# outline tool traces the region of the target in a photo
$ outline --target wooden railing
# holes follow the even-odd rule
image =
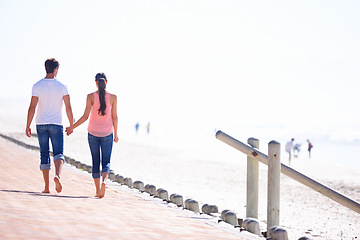
[[[271,227],[279,225],[279,215],[280,211],[279,207],[280,199],[280,172],[289,177],[319,193],[360,214],[360,204],[353,200],[308,177],[297,171],[285,165],[280,163],[280,143],[273,141],[269,142],[268,147],[268,156],[256,149],[259,145],[259,140],[250,137],[248,140],[249,145],[243,143],[220,131],[216,132],[216,138],[236,149],[240,151],[248,156],[247,177],[247,202],[246,217],[252,217],[257,218],[258,214],[258,187],[259,171],[258,162],[268,165],[268,188],[267,221],[267,231],[269,231]]]

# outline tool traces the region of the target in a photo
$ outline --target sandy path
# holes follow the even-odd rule
[[[173,207],[156,200],[147,200],[131,190],[114,184],[108,184],[106,195],[102,200],[94,197],[94,188],[92,180],[89,174],[77,170],[67,165],[64,167],[62,177],[63,190],[59,195],[54,188],[54,182],[51,182],[51,194],[42,194],[43,186],[42,176],[38,166],[39,162],[37,152],[27,150],[0,138],[0,160],[1,164],[0,173],[0,239],[133,239],[258,239],[258,237],[250,236],[244,232],[240,233],[224,224],[218,224],[212,219]],[[53,170],[49,173],[53,175]]]

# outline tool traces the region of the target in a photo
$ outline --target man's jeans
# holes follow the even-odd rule
[[[40,170],[51,170],[50,156],[50,152],[49,139],[51,139],[54,160],[61,159],[65,163],[65,159],[63,153],[63,144],[64,146],[63,137],[63,128],[61,125],[49,124],[39,125],[36,126],[38,138],[40,149],[40,160],[41,158]]]
[[[92,177],[95,178],[100,178],[101,174],[100,173],[100,162],[101,160],[102,169],[102,173],[106,172],[110,173],[110,161],[113,143],[113,134],[111,134],[105,137],[98,137],[94,136],[89,133],[88,134],[88,140],[91,153],[93,166],[92,167]],[[101,157],[100,159],[100,155],[101,153]]]

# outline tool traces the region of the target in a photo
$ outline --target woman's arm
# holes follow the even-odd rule
[[[75,128],[79,126],[87,120],[90,114],[91,108],[93,104],[94,100],[93,98],[93,94],[88,94],[87,97],[85,110],[83,116],[75,123],[71,126],[66,128],[66,132],[68,136],[69,135],[72,133]]]
[[[117,96],[112,94],[111,97],[112,112],[112,116],[114,132],[114,142],[118,142],[119,138],[118,137],[118,124],[117,107]]]

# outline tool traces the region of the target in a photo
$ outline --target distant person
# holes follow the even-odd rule
[[[150,122],[148,122],[146,127],[147,131],[147,134],[149,134],[150,130]]]
[[[307,139],[308,145],[309,158],[311,158],[311,150],[313,147],[312,143],[308,140],[310,139]]]
[[[294,146],[294,157],[298,157],[299,155],[299,153],[301,149],[301,144],[296,143]]]
[[[135,125],[136,134],[138,134],[138,129],[139,131],[140,124],[137,122]]]
[[[294,148],[293,141],[294,143],[294,138],[292,138],[291,141],[287,142],[285,146],[285,149],[286,151],[289,155],[289,166],[291,162],[291,158],[292,152]]]
[[[32,96],[27,116],[26,133],[27,137],[31,137],[31,123],[36,112],[36,127],[40,150],[40,170],[42,170],[45,187],[42,193],[50,193],[49,184],[49,174],[51,167],[49,144],[51,140],[55,170],[55,175],[54,179],[56,192],[60,193],[62,190],[62,185],[60,179],[61,172],[65,159],[63,154],[64,142],[63,137],[62,114],[62,107],[64,101],[67,117],[71,127],[73,124],[73,115],[70,102],[70,98],[67,87],[62,83],[56,79],[59,67],[59,62],[53,58],[45,60],[46,77],[33,85],[32,92]],[[37,112],[36,110],[37,105],[38,107]]]
[[[117,104],[117,96],[106,91],[107,79],[105,73],[98,73],[95,78],[95,82],[98,89],[97,91],[87,95],[86,106],[83,116],[73,125],[66,128],[67,135],[71,134],[75,128],[79,126],[83,123],[90,117],[88,128],[88,140],[91,153],[93,166],[92,169],[92,177],[93,177],[96,190],[96,197],[102,198],[105,194],[107,181],[110,171],[110,161],[113,143],[119,140],[117,133],[118,127]],[[102,167],[102,172],[100,175],[100,162]],[[100,178],[100,177],[102,177],[102,183]]]

